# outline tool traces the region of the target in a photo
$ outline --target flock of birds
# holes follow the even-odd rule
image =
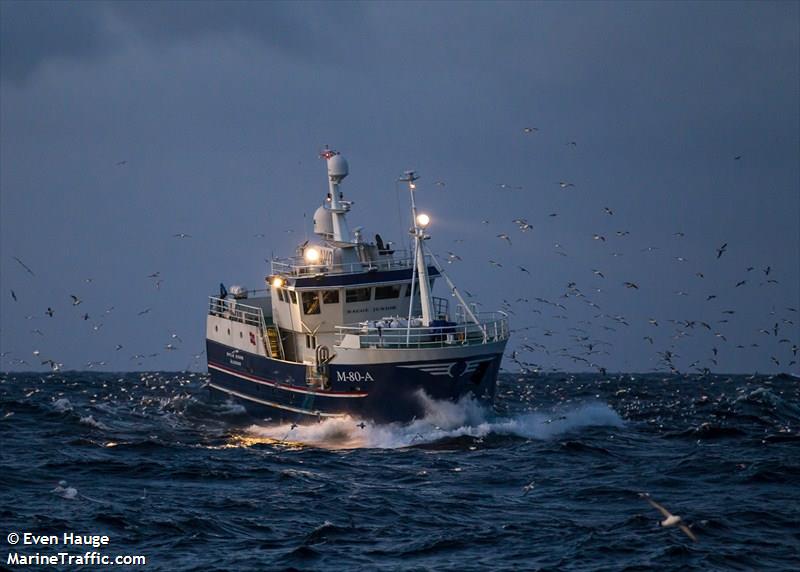
[[[653,371],[668,370],[673,373],[709,374],[724,369],[723,355],[730,351],[755,350],[762,354],[765,368],[791,371],[798,363],[797,306],[777,300],[768,288],[779,284],[774,266],[744,266],[740,276],[726,288],[715,268],[696,269],[693,279],[697,283],[672,292],[679,297],[697,297],[693,291],[702,287],[706,291],[702,296],[706,309],[701,316],[666,319],[656,316],[637,316],[608,311],[603,296],[614,288],[640,292],[639,297],[648,296],[641,280],[625,279],[612,280],[607,270],[595,267],[588,269],[594,281],[579,285],[577,280],[568,280],[558,299],[524,295],[512,300],[503,299],[501,307],[504,312],[513,316],[511,344],[517,344],[507,357],[515,367],[512,371],[525,374],[560,370],[559,363],[565,359],[580,367],[606,373],[605,356],[617,358],[624,352],[619,343],[621,330],[646,323],[653,330],[641,336],[641,347],[652,356]],[[748,302],[748,314],[759,303],[768,303],[772,308],[763,316],[760,328],[754,329],[741,325],[734,329],[738,309],[720,305],[734,303],[732,294],[749,290],[754,299]],[[493,237],[510,248],[519,243],[535,226],[528,219],[519,216],[510,221],[518,232],[496,232],[508,223],[496,224],[487,219],[481,221],[488,242]],[[630,230],[618,230],[613,233],[592,233],[591,239],[602,245],[612,245],[625,251],[603,252],[614,259],[630,253]],[[486,261],[495,272],[504,272],[500,281],[508,285],[518,281],[513,272],[533,276],[530,269],[517,263],[504,265],[503,257],[495,256]],[[464,263],[480,267],[479,257],[459,254],[456,246],[441,256],[449,264]],[[727,241],[698,254],[696,258],[728,259],[731,247]],[[578,192],[576,184],[565,179],[554,182],[556,188],[573,193]],[[641,256],[668,250],[667,246],[638,246]],[[522,191],[522,186],[498,182],[497,191]],[[692,344],[685,352],[695,355],[694,359],[680,361],[683,341]],[[560,319],[569,324],[566,330],[544,327]],[[687,256],[673,255],[672,260],[685,268],[689,266]],[[616,219],[614,207],[605,206],[601,213],[610,220]],[[554,253],[562,257],[570,256],[563,245],[555,242]],[[677,230],[671,237],[677,247],[687,234]],[[669,307],[658,299],[659,293],[648,300],[653,307]],[[540,131],[535,127],[524,127],[523,134],[528,137]],[[588,314],[575,308],[577,301],[585,304]],[[706,357],[695,357],[701,347],[706,347]],[[559,271],[550,265],[547,272],[551,277]],[[526,257],[524,251],[516,251],[518,261]],[[550,212],[545,219],[555,219],[560,213]],[[674,279],[670,270],[664,276],[665,281]],[[473,304],[473,293],[465,291],[469,302]],[[567,146],[577,148],[577,141],[568,141]],[[438,179],[434,185],[444,187],[446,183]],[[457,245],[466,242],[460,238],[453,241]],[[700,338],[700,331],[707,331],[707,337]],[[742,155],[735,155],[733,161],[741,161]],[[534,283],[526,291],[537,291]],[[667,323],[672,331],[663,331]]]
[[[636,317],[603,310],[601,294],[616,286],[605,269],[590,267],[591,276],[601,282],[578,286],[577,280],[569,280],[557,300],[538,296],[521,296],[512,301],[504,299],[501,306],[503,311],[514,316],[512,325],[517,326],[511,343],[518,343],[508,356],[517,373],[532,373],[560,369],[558,361],[569,360],[574,366],[606,372],[603,356],[612,356],[614,332],[644,319],[654,332],[640,337],[644,347],[654,348],[653,370],[668,369],[673,373],[709,373],[719,368],[723,354],[731,347],[739,350],[769,347],[770,366],[789,370],[797,364],[796,307],[788,305],[777,311],[775,303],[753,339],[733,341],[733,336],[746,334],[741,329],[733,334],[729,328],[738,310],[720,307],[718,319],[662,319],[650,316]],[[679,342],[691,339],[696,346],[697,330],[706,330],[711,337],[706,358],[679,364]],[[744,275],[732,285],[731,290],[745,289],[750,285],[769,286],[778,284],[774,269],[768,265],[760,269],[750,266],[745,267]],[[64,363],[52,356],[44,357],[37,348],[32,354],[39,362],[29,363],[29,356],[15,355],[7,351],[0,353],[0,359],[13,367],[47,365],[58,371]],[[139,365],[165,351],[171,352],[179,349],[180,336],[171,331],[158,352],[132,354],[129,359]],[[79,312],[80,319],[91,323],[93,332],[99,332],[103,325],[102,317],[114,311],[113,305],[100,312]],[[629,230],[617,230],[613,235],[594,233],[591,238],[601,244],[617,243],[630,235]],[[571,303],[581,301],[593,314],[578,319],[568,315]],[[522,237],[534,229],[534,224],[519,215],[511,221]],[[618,281],[617,286],[628,290],[642,291],[640,281],[626,279]],[[553,323],[553,319],[570,321],[566,332],[537,325],[543,323]],[[517,239],[508,231],[493,235],[509,248],[517,243]],[[669,341],[658,340],[655,334],[665,321],[672,326]],[[555,188],[576,193],[576,183],[564,179],[554,182]],[[724,299],[724,292],[709,292],[704,295],[706,303],[715,304]],[[727,242],[714,248],[715,259],[720,260],[730,251]],[[34,277],[34,271],[25,261],[14,255],[14,260],[21,270]],[[464,262],[463,256],[451,250],[444,257],[449,264]],[[158,271],[147,276],[157,291],[164,281]],[[524,187],[507,183],[497,183],[498,191],[518,191]],[[528,126],[522,128],[523,137],[538,136],[539,127]],[[39,316],[56,319],[55,305],[48,305]],[[77,308],[85,301],[77,294],[69,294],[70,306]],[[110,359],[83,363],[86,368],[105,367]],[[490,257],[487,264],[498,270],[507,269],[501,261]],[[563,257],[569,256],[562,244],[555,243],[554,253]],[[192,239],[192,234],[176,232],[171,235],[176,240]],[[201,365],[202,351],[192,355],[190,365]],[[530,269],[514,263],[517,272],[532,276]],[[615,209],[606,205],[602,212],[608,217],[615,217]],[[136,316],[143,316],[151,312],[152,306],[136,310]],[[661,250],[656,245],[639,249],[645,254]],[[19,294],[12,288],[9,293],[13,302],[19,302]],[[688,262],[685,256],[673,256],[674,262],[681,264]],[[564,144],[571,149],[577,149],[578,141],[570,140]],[[675,296],[690,296],[688,289],[674,291]],[[708,270],[694,273],[698,280],[704,280]],[[44,337],[42,328],[31,328],[31,333]],[[121,160],[115,166],[127,169],[128,160]],[[684,232],[674,232],[673,239],[685,238]],[[488,220],[483,220],[481,225],[487,229],[494,225]],[[433,185],[444,188],[447,183],[438,179]],[[624,254],[616,251],[609,254],[615,258]],[[25,316],[29,320],[36,318],[37,312]],[[121,351],[124,345],[117,343],[114,351]],[[546,216],[553,219],[560,214],[553,212]],[[735,155],[733,161],[741,161],[742,155]],[[455,239],[455,243],[465,243],[464,239]],[[472,293],[466,290],[467,298],[473,298]],[[255,238],[266,238],[262,232]],[[527,322],[533,325],[518,326]]]
[[[50,355],[43,355],[42,350],[34,348],[29,356],[16,355],[11,351],[0,351],[0,358],[3,362],[16,367],[28,367],[47,366],[54,372],[61,371],[65,366],[63,361],[58,357]],[[68,319],[77,319],[90,324],[92,333],[101,333],[106,318],[116,311],[116,307],[112,305],[91,314],[79,308],[85,301],[80,295],[68,294],[69,305],[73,310]],[[166,336],[160,351],[144,353],[136,353],[129,356],[129,361],[138,367],[144,366],[146,360],[157,358],[161,351],[172,352],[179,350],[183,340],[177,332],[169,331]],[[35,324],[38,319],[58,320],[62,311],[54,309],[54,303],[45,307],[41,314],[34,313],[25,315],[25,319]],[[164,280],[159,270],[145,276],[155,290],[160,290]],[[26,262],[16,256],[11,256],[19,268],[33,279],[37,278],[36,273]],[[109,366],[109,359],[87,361],[81,366],[86,369],[103,368]],[[191,355],[191,360],[186,369],[200,366],[205,350]],[[140,317],[150,314],[154,307],[150,306],[140,309],[136,309],[135,316]],[[29,332],[43,339],[47,337],[41,326],[31,328]],[[19,294],[13,288],[8,291],[13,303],[23,303]],[[120,352],[125,346],[121,343],[115,343],[113,352]],[[190,236],[184,232],[172,235],[177,238],[186,238]],[[84,282],[88,285],[94,282],[94,278],[85,278]],[[75,364],[69,364],[76,369]]]

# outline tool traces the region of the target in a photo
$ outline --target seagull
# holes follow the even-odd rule
[[[740,155],[738,155],[734,157],[734,160],[737,161],[741,160],[742,156]]]
[[[17,297],[13,289],[10,291],[11,296],[14,301],[17,301]]]
[[[613,215],[613,211],[608,207],[604,207],[604,212],[609,215]]]
[[[530,134],[538,131],[540,130],[536,127],[526,127],[522,129],[525,134]]]
[[[530,271],[525,268],[521,266],[518,266],[519,270],[523,272],[529,273],[530,275]]]
[[[510,238],[507,234],[503,233],[499,234],[498,233],[497,237],[507,241],[510,246],[512,244]]]
[[[622,283],[628,288],[637,289],[639,289],[638,285],[632,282],[626,282],[628,281]]]
[[[717,259],[721,258],[721,257],[726,251],[728,244],[729,243],[725,243],[716,250],[717,254]]]
[[[366,425],[362,420],[358,425],[357,423],[357,427],[359,427],[363,430],[366,426]]]
[[[593,237],[594,240],[599,240],[605,242],[606,240],[607,239],[603,236],[598,234],[594,234]]]
[[[444,181],[438,180],[434,182],[435,187],[436,186],[443,187],[447,184]]]
[[[52,318],[54,314],[54,312],[51,307],[48,307],[45,313],[50,317]]]
[[[746,284],[747,280],[742,280],[736,283],[735,287],[739,287],[745,284]]]
[[[182,238],[180,239],[187,238],[191,238],[191,235],[181,232],[182,233],[178,233],[171,235],[176,238]]]
[[[15,256],[11,257],[22,266],[27,272],[33,276],[36,276],[33,272],[25,263]]]
[[[75,306],[80,305],[82,302],[82,300],[78,298],[78,297],[74,295],[70,295],[70,296],[72,299],[72,305]]]
[[[489,262],[491,264],[498,267],[502,267],[502,264],[493,260],[490,259]]]
[[[151,311],[151,307],[150,309],[149,307],[139,312],[138,313],[137,315],[141,315],[139,316],[146,314]]]
[[[573,183],[564,181],[559,181],[557,184],[563,189],[571,187],[575,187],[575,185]]]
[[[128,161],[126,160],[122,160],[117,162],[116,161],[116,166],[122,166],[126,165]]]
[[[533,481],[528,484],[521,488],[524,490],[523,496],[527,495],[535,486],[535,482]]]

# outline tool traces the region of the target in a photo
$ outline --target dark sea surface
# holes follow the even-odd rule
[[[276,425],[248,416],[238,404],[207,402],[203,373],[74,373],[0,375],[0,519],[3,568],[9,552],[51,554],[60,549],[6,544],[8,532],[108,534],[111,542],[103,554],[145,554],[149,570],[756,570],[799,570],[800,566],[800,380],[786,377],[623,375],[503,376],[494,412],[472,403],[428,403],[428,415],[409,424],[359,427],[355,418],[296,426]],[[645,491],[690,525],[697,543],[676,527],[659,527],[660,514],[638,495]],[[102,569],[70,566],[48,569]]]

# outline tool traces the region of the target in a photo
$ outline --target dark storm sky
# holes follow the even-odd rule
[[[541,343],[518,357],[545,367],[587,371],[594,362],[615,371],[663,369],[658,352],[671,350],[680,369],[708,367],[716,371],[799,371],[790,349],[799,342],[800,271],[800,14],[798,2],[562,3],[166,3],[3,2],[2,6],[0,255],[3,369],[30,369],[51,358],[77,370],[104,360],[100,369],[176,369],[202,366],[206,298],[221,281],[261,287],[270,254],[288,255],[310,230],[308,220],[326,193],[325,165],[315,156],[325,143],[343,152],[352,168],[343,190],[356,202],[350,225],[404,241],[407,197],[396,192],[395,178],[408,168],[421,172],[419,202],[432,215],[433,251],[457,253],[464,260],[447,266],[454,279],[491,310],[511,302],[516,333],[509,349]],[[522,217],[534,227],[523,234],[511,220]],[[572,281],[584,296],[561,298]],[[535,301],[536,297],[564,305],[567,310]],[[34,271],[32,277],[12,257],[18,257]],[[728,250],[717,260],[716,249],[725,242]],[[72,308],[70,293],[84,300]]]

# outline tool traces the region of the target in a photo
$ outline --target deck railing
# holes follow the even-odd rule
[[[410,327],[379,328],[372,322],[356,325],[336,326],[337,341],[336,345],[349,348],[377,348],[390,349],[433,348],[492,343],[509,339],[508,317],[499,312],[488,312],[476,315],[479,323],[465,322],[439,327]]]
[[[223,299],[218,297],[211,296],[209,299],[209,314],[218,316],[249,325],[258,326],[263,331],[266,326],[262,308],[244,304],[237,300],[230,298]]]
[[[271,260],[272,274],[280,274],[296,276],[302,275],[360,273],[367,271],[392,270],[409,268],[415,264],[415,258],[406,250],[398,250],[391,256],[383,256],[376,260],[359,261],[340,264],[328,264],[324,263],[308,264],[303,257],[278,258]],[[426,263],[431,266],[432,260],[426,254]]]

